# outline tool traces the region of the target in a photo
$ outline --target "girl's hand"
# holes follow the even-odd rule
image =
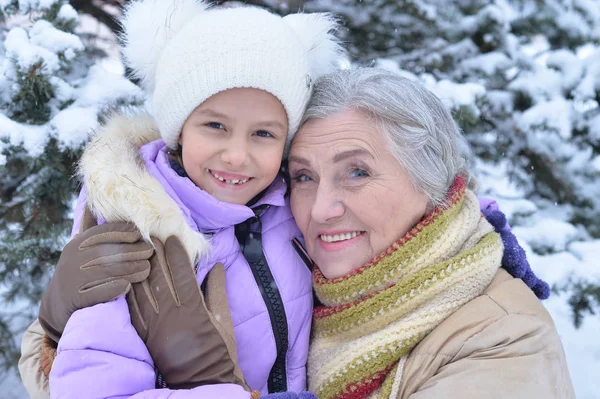
[[[77,310],[113,300],[127,293],[131,289],[131,284],[145,280],[150,272],[149,260],[154,252],[152,245],[144,241],[139,232],[133,225],[126,223],[109,223],[103,225],[95,226],[76,236],[66,245],[61,255],[50,283],[42,298],[39,316],[40,323],[46,333],[54,342],[58,342],[71,315]]]
[[[130,311],[132,324],[146,345],[159,372],[170,389],[190,389],[201,385],[227,383],[242,385],[247,389],[241,372],[237,365],[235,341],[225,289],[225,272],[222,264],[215,265],[207,277],[206,302],[198,284],[192,264],[182,243],[176,236],[170,236],[164,245],[157,239],[153,239],[155,253],[150,260],[151,270],[147,280],[134,284],[127,298]],[[215,317],[207,305],[216,304],[220,310],[213,310],[219,317]],[[214,294],[218,295],[219,299],[210,298]]]

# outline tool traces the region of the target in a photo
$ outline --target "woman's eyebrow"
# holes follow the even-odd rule
[[[301,157],[295,156],[291,156],[288,158],[288,162],[295,162],[306,166],[310,166],[310,162],[306,159]]]
[[[258,123],[257,124],[257,125],[267,127],[273,127],[281,129],[283,131],[285,131],[286,130],[284,126],[284,125],[277,121],[272,120],[274,121],[262,121]]]
[[[362,156],[366,155],[372,158],[374,158],[372,154],[368,151],[366,149],[358,148],[341,152],[334,155],[333,160],[334,163],[337,163],[349,158],[356,156]]]

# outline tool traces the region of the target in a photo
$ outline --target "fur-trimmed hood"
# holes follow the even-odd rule
[[[139,153],[140,147],[161,137],[153,118],[149,114],[138,113],[133,115],[115,115],[108,122],[87,145],[79,163],[78,176],[85,184],[87,191],[87,205],[94,214],[109,222],[127,221],[137,226],[146,240],[150,241],[150,236],[158,237],[163,243],[170,235],[176,235],[181,239],[193,264],[198,258],[208,254],[211,247],[208,239],[189,226],[177,203],[168,195],[157,179],[148,172]]]

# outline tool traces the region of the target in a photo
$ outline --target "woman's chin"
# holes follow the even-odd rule
[[[360,263],[356,262],[355,257],[343,257],[340,259],[327,261],[323,261],[322,264],[317,263],[318,267],[325,278],[329,279],[333,279],[345,276],[349,274],[354,270],[362,266],[365,263]]]

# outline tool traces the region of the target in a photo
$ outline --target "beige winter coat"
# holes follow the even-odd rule
[[[575,398],[562,345],[551,317],[540,302],[522,280],[511,277],[504,269],[500,269],[493,281],[483,294],[465,305],[445,320],[415,347],[405,363],[399,399],[487,398],[560,399]]]
[[[404,366],[399,399],[460,398],[521,398],[534,399],[575,398],[567,367],[563,348],[551,317],[540,302],[522,280],[512,278],[504,269],[500,269],[492,282],[483,294],[465,305],[445,320],[414,348]],[[19,367],[23,381],[31,397],[35,399],[49,399],[47,378],[42,372],[40,366],[40,349],[43,331],[36,320],[24,335]]]
[[[514,279],[501,268],[495,278],[483,294],[458,310],[431,332],[411,353],[404,366],[403,385],[400,389],[399,399],[458,399],[484,398],[567,399],[575,397],[567,366],[563,348],[551,317],[539,301],[520,279]],[[36,321],[25,334],[22,345],[22,357],[19,365],[22,379],[33,399],[44,399],[49,398],[46,378],[41,371],[39,364],[39,346],[44,332]]]
[[[41,365],[41,349],[44,332],[37,318],[32,325],[28,328],[23,337],[21,347],[21,357],[18,365],[22,381],[26,389],[32,399],[49,399],[49,381],[47,376],[43,373]]]

